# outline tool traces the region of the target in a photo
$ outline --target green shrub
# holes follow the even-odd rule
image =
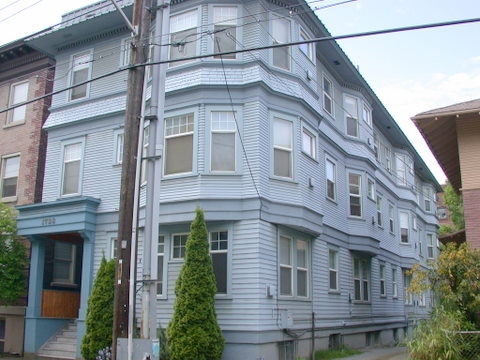
[[[447,311],[442,307],[437,307],[432,314],[430,318],[421,322],[415,329],[411,341],[407,342],[407,346],[409,350],[409,358],[413,360],[428,360],[432,359],[453,360],[462,360],[462,349],[455,342],[453,338],[455,332],[472,328],[472,324],[467,321],[461,311]]]
[[[224,339],[217,322],[214,304],[214,298],[216,291],[216,284],[209,252],[208,234],[202,210],[197,209],[195,218],[191,225],[190,232],[186,245],[185,256],[185,261],[176,283],[175,291],[176,297],[173,316],[167,330],[169,352],[171,360],[216,360],[221,358],[224,345]]]
[[[16,234],[16,217],[13,209],[0,202],[0,305],[11,305],[15,304],[16,300],[26,292],[26,267],[28,259],[25,245],[21,242]]]
[[[86,333],[82,341],[81,350],[82,356],[87,360],[94,360],[100,350],[110,347],[112,343],[113,312],[114,294],[115,270],[115,259],[108,261],[103,257],[88,301],[88,305],[86,317]]]

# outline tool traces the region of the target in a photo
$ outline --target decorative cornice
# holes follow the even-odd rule
[[[105,32],[94,34],[91,36],[66,44],[59,46],[57,49],[58,52],[74,48],[83,45],[93,42],[119,35],[128,32],[128,28],[126,26],[122,26]]]

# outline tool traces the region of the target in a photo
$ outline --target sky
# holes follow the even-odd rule
[[[440,183],[445,182],[445,176],[410,118],[418,113],[462,102],[480,98],[480,47],[477,42],[480,36],[480,22],[436,28],[339,40],[338,43],[410,140]],[[480,18],[480,0],[306,0],[333,36],[355,34],[370,31],[467,19]],[[91,0],[0,0],[0,45],[13,41],[59,23],[63,14],[97,1]]]

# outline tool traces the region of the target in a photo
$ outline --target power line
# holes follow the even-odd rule
[[[410,31],[431,28],[464,24],[471,23],[480,22],[480,18],[467,19],[427,24],[402,27],[349,34],[316,38],[300,41],[296,41],[287,43],[267,45],[253,48],[234,50],[223,52],[212,53],[162,61],[152,62],[148,62],[140,64],[133,64],[96,77],[52,92],[27,101],[12,105],[0,110],[0,114],[13,109],[42,99],[66,91],[70,90],[78,86],[84,85],[119,73],[128,69],[153,65],[167,64],[184,61],[194,60],[216,56],[229,55],[233,54],[264,50],[304,44],[339,40],[344,39],[386,34],[390,33]]]

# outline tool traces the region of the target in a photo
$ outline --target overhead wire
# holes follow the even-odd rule
[[[278,47],[289,46],[335,40],[365,36],[369,36],[397,32],[429,28],[434,27],[456,25],[476,22],[480,21],[479,17],[472,19],[467,19],[450,21],[438,23],[411,26],[388,29],[370,31],[366,32],[351,34],[336,36],[331,36],[309,39],[301,41],[296,41],[283,44],[277,44],[249,49],[244,49],[222,53],[223,55],[249,51],[256,51]],[[102,78],[107,77],[132,67],[156,64],[157,63],[147,63],[145,64],[140,64],[127,66],[126,68],[111,72],[75,85],[61,89],[46,95],[44,97],[59,93],[90,82],[98,80]],[[19,106],[42,99],[39,97],[27,102],[17,104],[14,106],[7,107],[6,109],[0,109],[0,113],[7,111]],[[204,55],[183,58],[178,60],[170,60],[166,62],[182,61],[192,59],[197,59],[205,57],[210,57],[214,54],[210,54]],[[211,35],[211,31],[206,31],[201,33],[201,37]],[[78,16],[78,17],[86,15],[84,13]],[[362,127],[363,124],[360,120],[359,123]],[[335,98],[332,99],[339,105]],[[119,48],[117,47],[112,47],[112,49]],[[69,20],[64,22],[72,21],[72,19]],[[340,105],[344,110],[343,105]],[[310,12],[313,9],[309,9]],[[253,15],[249,15],[250,18]],[[245,26],[246,24],[241,25]]]

